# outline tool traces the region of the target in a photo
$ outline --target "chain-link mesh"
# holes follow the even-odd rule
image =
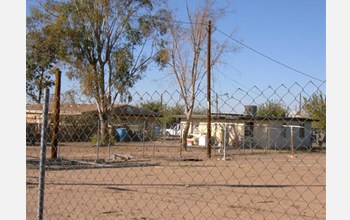
[[[192,116],[189,121],[178,92],[135,93],[131,103],[114,105],[108,110],[108,117],[101,117],[96,104],[77,103],[71,104],[61,103],[57,148],[52,146],[53,130],[53,103],[49,105],[45,183],[44,212],[44,219],[246,219],[326,219],[326,149],[325,96],[320,86],[311,82],[303,86],[296,83],[289,87],[283,86],[261,90],[255,87],[247,91],[239,89],[229,94],[216,94],[213,90],[211,124],[211,154],[208,158],[206,137],[207,133],[206,96],[204,91],[198,92],[196,105]],[[26,151],[27,167],[26,214],[28,219],[35,219],[37,215],[40,145],[42,118],[42,105],[27,105],[27,144]],[[188,138],[183,140],[183,134],[187,121],[189,122]],[[51,159],[52,149],[57,151],[57,158]],[[187,150],[180,148],[185,140],[187,144]]]

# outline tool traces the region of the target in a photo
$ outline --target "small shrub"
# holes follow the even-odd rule
[[[95,145],[99,144],[99,146],[102,146],[103,144],[103,138],[102,140],[101,135],[99,135],[96,133],[90,137],[89,138],[91,141],[93,145]],[[113,135],[110,135],[108,139],[107,141],[106,139],[106,144],[114,145],[115,141],[115,137],[114,139]]]

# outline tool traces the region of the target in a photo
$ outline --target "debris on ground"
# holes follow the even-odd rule
[[[137,159],[137,158],[131,155],[127,154],[115,154],[117,155],[112,155],[106,159],[116,161],[124,160]]]

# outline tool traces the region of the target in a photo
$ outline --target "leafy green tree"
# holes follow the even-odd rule
[[[175,124],[179,122],[179,120],[171,116],[176,115],[183,115],[185,110],[185,106],[177,103],[175,105],[171,105],[163,104],[161,100],[154,100],[156,101],[150,100],[152,101],[141,102],[140,107],[148,110],[163,114],[165,116],[164,117],[159,119],[159,121],[164,123],[165,122],[167,127],[170,127]]]
[[[70,89],[60,94],[61,95],[60,99],[60,103],[63,104],[75,104],[82,103],[82,100],[80,99],[81,95],[78,90],[72,89]],[[50,94],[50,102],[54,102],[55,94]]]
[[[28,98],[32,101],[36,103],[41,103],[42,93],[43,89],[47,87],[51,87],[54,83],[54,81],[51,77],[51,71],[54,66],[58,61],[57,56],[58,58],[59,49],[57,37],[54,32],[53,26],[51,24],[51,19],[47,16],[41,15],[37,9],[32,9],[32,16],[28,17],[26,23],[27,28],[26,39],[26,93]]]
[[[193,112],[194,115],[207,115],[207,109],[203,107],[198,107],[194,109]]]
[[[315,121],[312,122],[312,127],[318,131],[318,141],[321,146],[323,141],[326,135],[326,100],[321,93],[313,93],[311,97],[307,98],[303,97],[304,101],[303,110],[306,112],[307,116],[315,120]]]
[[[142,78],[149,64],[154,61],[161,65],[162,61],[159,58],[163,42],[160,37],[168,32],[165,23],[168,15],[167,11],[161,8],[163,0],[128,0],[124,1],[114,0],[80,0],[54,1],[48,0],[41,3],[42,8],[36,10],[30,17],[35,20],[41,17],[48,17],[51,22],[42,26],[36,26],[37,30],[49,26],[54,27],[56,35],[60,40],[60,50],[65,51],[59,58],[68,70],[67,76],[78,81],[84,94],[93,98],[96,103],[99,115],[101,129],[101,136],[107,138],[108,132],[107,125],[110,112],[116,101],[130,98],[128,91],[136,82]]]
[[[289,109],[286,105],[282,103],[277,100],[270,100],[258,106],[257,116],[260,117],[287,117],[289,113]]]
[[[148,100],[148,101],[140,103],[140,107],[144,109],[152,111],[158,113],[163,113],[165,108],[166,108],[166,105],[163,106],[162,101],[159,100],[159,101]]]
[[[167,124],[167,127],[170,127],[176,123],[178,123],[180,122],[179,119],[172,117],[174,115],[183,115],[185,111],[185,105],[177,103],[174,105],[170,106],[166,106],[163,113],[164,115],[164,120]]]

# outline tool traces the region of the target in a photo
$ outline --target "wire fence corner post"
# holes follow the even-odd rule
[[[44,99],[42,117],[41,138],[40,162],[39,171],[39,180],[38,199],[37,218],[38,220],[42,220],[43,218],[44,198],[45,178],[45,169],[46,151],[47,135],[48,115],[49,95],[49,90],[47,87],[44,91]]]

